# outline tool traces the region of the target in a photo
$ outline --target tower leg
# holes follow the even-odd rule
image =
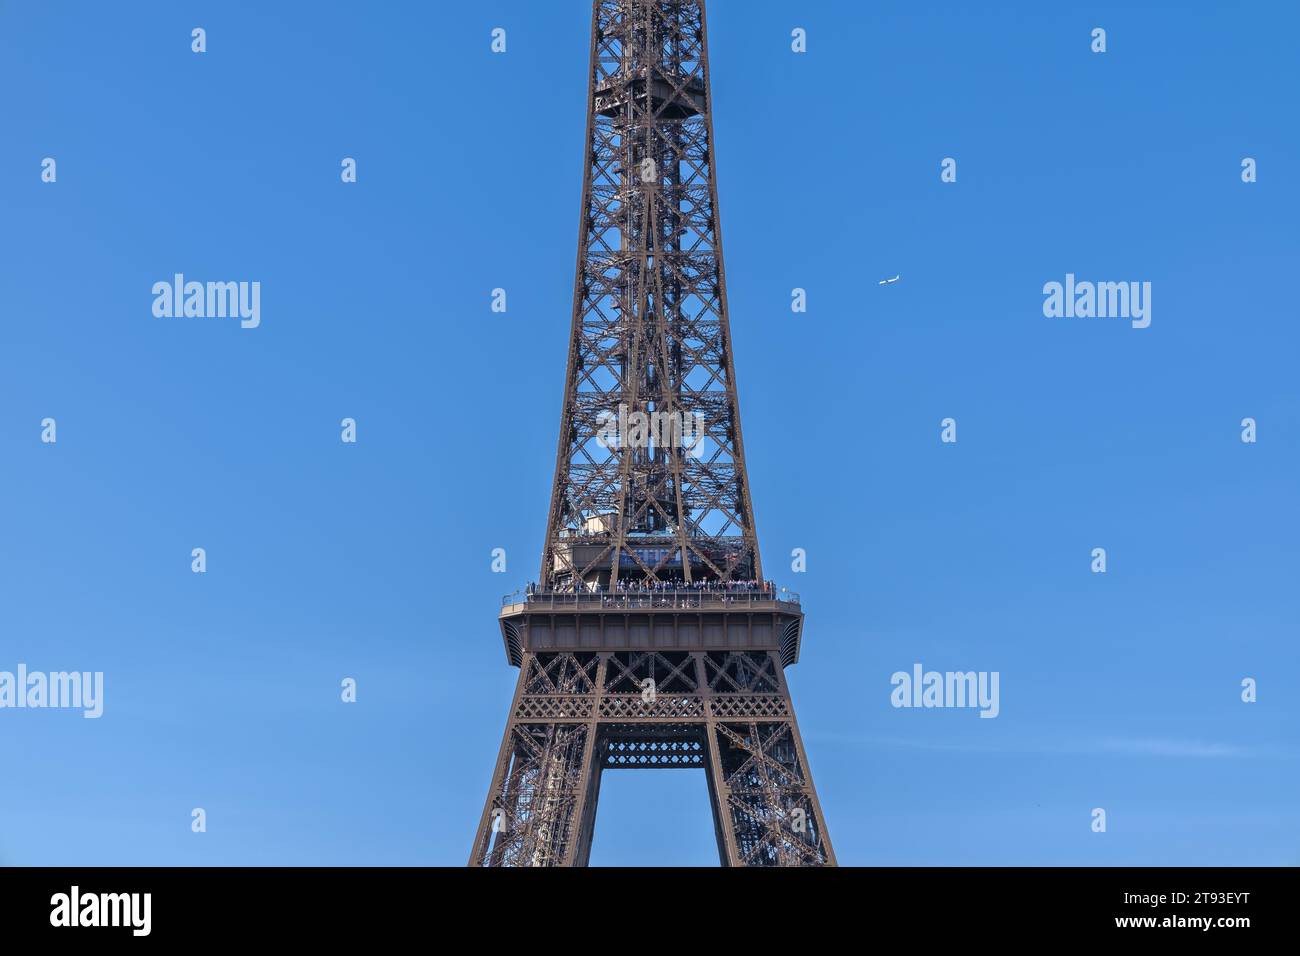
[[[566,654],[538,655],[527,653],[522,663],[520,677],[470,860],[472,866],[550,866],[575,865],[582,831],[587,830],[586,843],[589,851],[591,824],[584,825],[583,814],[594,814],[595,800],[588,799],[593,773],[597,662],[594,655]],[[579,722],[563,719],[575,717],[587,718]]]
[[[710,793],[712,797],[723,865],[744,866],[835,866],[834,857],[779,659],[772,652],[734,652],[702,655],[709,716],[708,726]]]
[[[796,726],[790,721],[717,722],[711,729],[718,756],[712,770],[720,779],[713,782],[709,791],[725,798],[720,813],[725,841],[724,852],[732,857],[723,864],[743,866],[835,866],[834,856],[805,764]]]

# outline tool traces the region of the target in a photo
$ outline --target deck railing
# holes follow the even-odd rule
[[[800,604],[799,594],[782,588],[748,590],[710,589],[603,591],[585,591],[581,592],[561,591],[521,590],[503,597],[502,606],[524,604],[541,609],[592,608],[626,609],[679,608],[689,609],[700,608],[770,605],[774,602]]]

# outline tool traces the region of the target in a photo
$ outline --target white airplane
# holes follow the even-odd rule
[[[879,285],[891,284],[901,279],[901,275],[895,275],[894,277],[885,279],[878,282]]]

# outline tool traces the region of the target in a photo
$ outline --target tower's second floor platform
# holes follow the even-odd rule
[[[803,619],[799,595],[784,589],[766,587],[749,590],[631,590],[573,592],[526,590],[504,597],[499,618],[507,658],[512,665],[520,666],[525,650],[535,652],[574,650],[603,651],[648,650],[777,650],[784,667],[798,661]]]

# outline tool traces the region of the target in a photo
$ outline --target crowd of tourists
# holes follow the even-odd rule
[[[680,578],[653,581],[620,578],[615,589],[620,592],[667,591],[747,592],[756,591],[769,592],[776,589],[772,581],[742,580],[723,581],[711,580],[696,580],[687,582]]]
[[[774,582],[751,579],[723,581],[709,579],[687,582],[681,577],[658,580],[620,578],[612,589],[605,586],[583,587],[580,593],[647,594],[677,591],[728,594],[756,592],[761,593],[773,593],[777,590]],[[553,593],[570,594],[575,592],[572,582],[555,586]],[[536,584],[529,584],[527,590],[529,594],[539,593]]]

